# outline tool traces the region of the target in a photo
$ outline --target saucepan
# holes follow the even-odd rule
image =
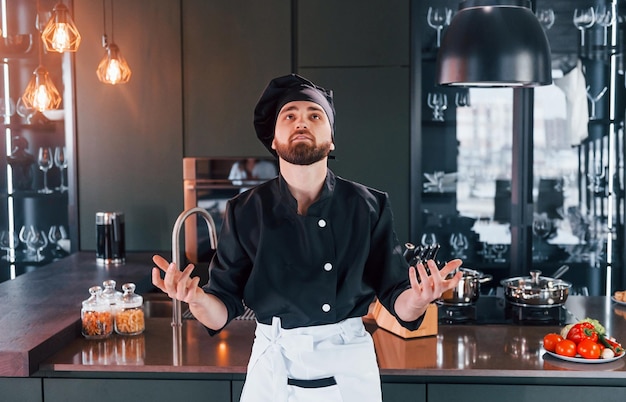
[[[462,267],[458,269],[463,273],[463,275],[456,287],[443,293],[440,299],[440,303],[448,305],[469,305],[473,304],[478,300],[480,293],[480,284],[485,283],[492,280],[492,275],[486,275],[479,271]]]
[[[505,299],[509,302],[516,305],[525,306],[550,307],[563,305],[567,299],[572,284],[558,278],[570,268],[566,264],[556,271],[553,277],[549,277],[541,276],[541,271],[537,270],[530,271],[530,277],[515,277],[500,281],[504,288]]]

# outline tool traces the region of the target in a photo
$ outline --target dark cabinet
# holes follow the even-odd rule
[[[411,118],[410,99],[410,0],[396,0],[384,2],[351,0],[342,2],[324,1],[297,1],[295,71],[322,86],[333,90],[335,97],[336,120],[334,160],[329,161],[329,166],[336,174],[389,193],[398,238],[403,242],[409,241],[410,212],[409,207],[409,126]]]
[[[87,394],[90,401],[97,402],[107,402],[117,398],[128,400],[163,402],[175,400],[191,401],[201,399],[208,401],[226,402],[231,400],[230,380],[194,380],[186,379],[182,380],[160,379],[84,379],[43,378],[43,392],[46,402],[63,402],[84,401]]]

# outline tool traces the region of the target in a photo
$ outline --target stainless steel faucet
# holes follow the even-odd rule
[[[180,232],[185,220],[191,215],[196,213],[202,216],[207,224],[211,249],[215,250],[217,246],[217,234],[214,221],[209,213],[204,209],[200,207],[195,207],[182,212],[177,219],[172,230],[172,260],[176,265],[178,269],[181,269]],[[181,300],[173,299],[172,323],[173,333],[173,363],[178,366],[182,364],[182,315]]]
[[[196,213],[202,216],[207,224],[211,249],[215,250],[217,245],[217,235],[214,221],[209,213],[204,209],[200,207],[194,207],[182,212],[177,219],[174,225],[172,233],[172,260],[180,270],[183,268],[181,264],[180,240],[179,238],[181,229],[186,219],[192,214]],[[181,304],[180,300],[174,299],[173,308],[173,320],[172,325],[178,326],[182,326],[182,321]]]

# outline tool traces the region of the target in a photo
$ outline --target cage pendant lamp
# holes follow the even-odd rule
[[[551,61],[551,53],[547,37],[531,8],[530,0],[463,0],[445,33],[437,56],[436,79],[438,84],[448,86],[483,87],[533,87],[552,84]]]
[[[22,96],[22,100],[27,108],[35,109],[41,112],[52,109],[56,109],[60,106],[62,99],[60,94],[51,79],[48,71],[43,65],[39,65],[34,71],[32,76]]]
[[[57,3],[53,9],[52,15],[43,30],[41,36],[47,51],[60,53],[67,52],[77,52],[81,41],[81,36],[75,24],[72,19],[68,9],[63,3]]]
[[[118,46],[113,41],[113,1],[111,0],[111,42],[109,42],[106,32],[106,7],[105,0],[103,0],[103,22],[104,32],[102,38],[102,45],[105,49],[105,53],[98,66],[96,71],[98,79],[105,84],[114,85],[127,83],[130,79],[132,73],[130,67],[121,53]]]
[[[112,85],[127,83],[130,79],[131,75],[130,67],[122,55],[117,45],[113,43],[109,43],[106,47],[105,55],[100,62],[97,69],[97,75],[99,80],[104,83]]]

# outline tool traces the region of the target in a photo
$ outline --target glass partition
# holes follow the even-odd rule
[[[626,278],[621,267],[624,234],[623,158],[624,75],[622,57],[623,18],[607,19],[607,8],[619,16],[624,13],[611,1],[592,2],[557,0],[532,2],[552,46],[554,84],[534,89],[532,149],[513,149],[514,94],[512,89],[458,88],[438,87],[434,81],[439,36],[443,34],[458,5],[457,1],[428,1],[423,3],[420,17],[426,22],[418,28],[421,36],[420,68],[421,86],[420,90],[421,120],[418,146],[411,147],[419,160],[413,195],[419,210],[412,231],[415,243],[436,241],[441,244],[440,259],[462,258],[466,266],[493,274],[495,280],[486,287],[497,286],[500,279],[508,278],[511,265],[511,248],[520,246],[511,242],[512,180],[520,180],[513,176],[513,153],[532,152],[532,222],[525,222],[532,232],[532,241],[525,253],[531,254],[532,265],[524,269],[539,269],[549,276],[565,263],[571,267],[564,277],[575,285],[572,292],[602,294],[607,290],[606,277],[616,282],[619,289],[626,287]],[[593,25],[581,30],[575,20],[576,12],[591,7],[596,15]],[[445,16],[435,26],[428,22],[436,12]]]

